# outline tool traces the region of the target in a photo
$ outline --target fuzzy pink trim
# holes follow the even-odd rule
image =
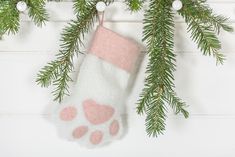
[[[133,68],[139,54],[139,49],[137,45],[137,44],[130,40],[102,26],[98,26],[89,51],[90,52],[95,55],[109,62],[114,65],[118,66],[120,68],[125,70],[129,72],[131,72]]]

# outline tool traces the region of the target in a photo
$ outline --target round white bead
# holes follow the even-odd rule
[[[23,1],[19,1],[16,6],[17,9],[21,12],[25,11],[27,9],[27,5],[26,2]]]
[[[107,5],[103,2],[101,1],[97,3],[96,6],[97,11],[102,12],[105,10],[106,6]]]
[[[179,0],[175,0],[172,4],[173,9],[178,11],[179,10],[181,9],[183,5],[181,1]]]

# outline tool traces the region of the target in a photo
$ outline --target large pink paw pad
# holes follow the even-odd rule
[[[117,134],[119,130],[119,124],[117,120],[115,120],[110,124],[109,131],[110,135],[114,136],[117,135]]]
[[[103,133],[102,132],[97,130],[98,131],[93,131],[95,132],[91,133],[90,139],[90,142],[95,145],[99,144],[102,140],[103,136]]]
[[[76,116],[77,115],[77,111],[75,107],[70,106],[68,107],[63,108],[60,112],[60,116],[59,114],[61,120],[65,121],[69,121],[73,120]]]
[[[85,100],[83,103],[83,107],[85,114],[86,117],[89,122],[96,125],[99,124],[103,123],[107,121],[113,116],[114,112],[114,108],[110,106],[106,105],[101,105],[97,103],[93,100],[89,99],[90,100]]]
[[[80,126],[76,128],[73,132],[73,137],[77,139],[78,139],[85,135],[88,131],[88,127],[86,126]]]

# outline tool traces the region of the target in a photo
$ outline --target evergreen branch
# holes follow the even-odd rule
[[[137,111],[138,114],[144,114],[142,113],[146,112],[146,104],[150,104],[150,101],[153,96],[154,91],[152,90],[154,90],[153,86],[149,86],[146,82],[145,87],[145,88],[142,92],[140,96],[140,98],[138,102]]]
[[[147,114],[146,121],[145,126],[146,124],[146,130],[148,135],[151,136],[157,137],[159,134],[163,134],[163,132],[165,129],[166,111],[168,110],[166,110],[162,96],[163,96],[162,94],[163,90],[162,92],[161,90],[157,92],[156,95],[152,96],[156,99],[150,99],[150,101],[147,107],[146,114]]]
[[[139,11],[142,7],[143,6],[144,0],[125,0],[125,2],[130,10],[133,11]]]
[[[166,101],[165,98],[168,97],[164,94],[168,93],[173,92],[174,86],[174,80],[173,71],[175,71],[175,55],[173,51],[174,42],[173,44],[174,31],[174,27],[173,14],[171,10],[171,2],[167,2],[164,0],[151,0],[149,5],[149,10],[146,11],[144,20],[144,24],[143,41],[146,41],[147,45],[147,52],[149,56],[149,62],[147,68],[147,77],[145,81],[145,86],[142,92],[137,108],[137,112],[141,113],[145,112],[147,114],[146,123],[147,132],[149,136],[156,136],[162,133],[165,129],[166,109],[164,105]],[[178,104],[175,102],[169,101],[167,102],[172,102],[172,106]]]
[[[149,136],[157,136],[165,131],[165,122],[167,109],[165,105],[167,102],[176,114],[182,113],[186,119],[189,114],[185,109],[186,105],[174,92],[174,78],[173,73],[175,70],[175,61],[176,56],[173,52],[174,42],[173,44],[174,30],[173,14],[171,9],[172,1],[160,0],[150,0],[149,8],[145,13],[143,39],[147,44],[147,52],[149,56],[149,61],[146,72],[147,76],[145,82],[145,86],[140,97],[137,108],[138,114],[146,113],[146,129]],[[69,94],[69,84],[72,80],[71,75],[74,69],[73,60],[76,54],[81,53],[80,49],[83,45],[84,36],[89,32],[98,15],[95,6],[99,0],[75,0],[73,7],[76,15],[76,19],[71,21],[62,33],[60,49],[56,59],[47,64],[38,74],[36,82],[43,87],[54,85],[55,87],[52,93],[57,101],[61,102],[64,96]],[[204,4],[207,0],[182,0],[183,4],[183,8],[178,12],[185,20],[188,25],[188,30],[191,34],[192,40],[197,43],[198,47],[205,55],[214,56],[218,63],[223,63],[224,57],[220,52],[221,44],[217,36],[222,29],[228,32],[232,32],[233,28],[225,23],[229,20],[221,15],[215,15],[209,6]],[[19,28],[19,12],[16,8],[17,0],[0,0],[0,37],[5,33],[9,34],[18,32]],[[37,26],[42,26],[48,19],[48,15],[45,9],[45,0],[24,0],[27,4],[29,8],[29,15]],[[124,0],[131,11],[138,11],[143,7],[144,0]],[[113,2],[113,0],[103,0],[107,5]]]
[[[44,0],[26,0],[26,2],[29,8],[29,12],[28,13],[31,18],[37,26],[42,26],[47,21],[48,21],[49,16],[47,12],[46,13],[45,4],[46,1]]]
[[[61,102],[64,96],[69,94],[69,87],[68,83],[72,81],[71,74],[74,68],[73,63],[73,59],[76,54],[81,53],[80,48],[83,44],[83,40],[85,35],[89,32],[92,27],[94,22],[97,18],[96,4],[98,0],[94,1],[85,3],[85,8],[77,14],[77,18],[71,21],[65,29],[63,29],[61,40],[60,50],[55,61],[53,61],[43,68],[39,73],[36,82],[42,86],[48,86],[52,84],[55,86],[55,89],[53,90],[54,100]],[[105,0],[106,4],[113,2],[113,0]],[[76,12],[80,8],[74,8]],[[74,4],[74,7],[81,7],[79,6]]]
[[[72,66],[68,64],[64,64],[60,67],[61,69],[60,70],[61,74],[60,72],[60,77],[56,77],[58,78],[53,82],[54,87],[55,86],[57,87],[52,91],[54,92],[52,92],[55,98],[54,99],[54,100],[58,100],[60,102],[62,101],[64,96],[69,94],[69,87],[68,83],[72,81],[72,79],[69,74],[72,70]]]
[[[221,44],[216,35],[214,31],[213,25],[209,25],[204,23],[201,19],[194,15],[195,14],[193,9],[189,8],[183,7],[179,12],[181,16],[183,16],[185,20],[188,25],[188,31],[191,31],[191,36],[192,40],[196,42],[198,46],[198,48],[202,51],[204,55],[214,56],[216,59],[216,63],[218,64],[222,64],[225,58],[224,59],[224,55],[219,52],[221,48]]]
[[[187,0],[183,0],[184,8],[186,8],[190,10],[194,16],[196,18],[202,22],[203,23],[207,25],[211,25],[213,26],[215,31],[219,34],[221,29],[222,29],[228,32],[232,32],[234,28],[224,23],[228,22],[228,18],[225,17],[221,15],[217,15],[213,13],[213,10],[207,5],[203,3],[207,2],[205,0],[197,1]]]
[[[16,6],[16,2],[14,1],[0,1],[0,36],[1,36],[6,33],[8,34],[13,33],[11,34],[16,34],[18,31],[20,26],[19,21],[19,13],[15,6]]]
[[[233,32],[233,27],[224,23],[228,22],[228,18],[225,17],[221,15],[210,14],[212,15],[207,18],[209,18],[208,21],[214,25],[215,30],[217,33],[218,34],[219,34],[221,29],[222,29],[227,32]]]
[[[81,13],[86,11],[87,7],[86,9],[87,1],[85,0],[77,0],[74,2],[73,9],[74,7],[74,12],[77,14]]]
[[[36,82],[38,83],[36,84],[40,84],[43,87],[48,87],[53,82],[51,81],[56,79],[59,73],[59,70],[58,70],[61,63],[59,61],[55,60],[56,61],[52,61],[45,66],[45,67],[40,70],[42,71],[39,71]]]
[[[44,67],[44,71],[39,72],[38,78],[37,80],[39,84],[44,85],[44,84],[51,85],[51,81],[56,87],[57,88],[53,91],[54,97],[55,95],[55,100],[61,101],[62,100],[64,95],[68,95],[68,81],[72,81],[68,73],[71,73],[73,69],[73,58],[76,53],[80,52],[78,47],[82,45],[82,40],[84,36],[84,34],[88,32],[91,27],[95,17],[96,13],[94,6],[93,7],[87,6],[88,9],[90,7],[87,12],[84,13],[79,15],[79,16],[76,20],[72,20],[68,25],[63,31],[61,40],[62,44],[61,45],[61,49],[59,54],[57,54],[57,58],[56,62],[60,64],[55,64],[49,63],[49,66]],[[52,77],[54,72],[56,77]],[[52,75],[48,75],[48,73],[50,74]],[[52,69],[53,71],[50,70]],[[54,81],[51,80],[53,79]]]
[[[177,94],[173,92],[168,92],[165,94],[166,98],[165,96],[165,101],[168,102],[168,103],[174,111],[176,115],[177,114],[182,113],[186,119],[187,117],[188,119],[189,114],[187,110],[185,110],[185,107],[187,107],[185,102],[181,102],[183,101],[175,95]]]

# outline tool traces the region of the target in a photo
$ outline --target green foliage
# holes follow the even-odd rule
[[[47,1],[43,0],[26,0],[26,2],[28,6],[29,10],[28,12],[29,16],[34,22],[37,26],[42,26],[47,21],[49,17],[45,9],[45,2]]]
[[[16,7],[18,0],[0,0],[0,37],[6,33],[7,34],[11,34],[9,33],[15,34],[19,31],[20,25],[19,20],[20,22],[19,16],[20,12],[18,11]],[[37,26],[42,26],[48,19],[48,14],[46,13],[45,6],[45,0],[25,0],[26,3],[28,7],[28,13],[31,18]]]
[[[137,11],[141,9],[144,2],[144,0],[125,0],[125,2],[130,10],[133,11]]]
[[[233,28],[225,23],[229,20],[225,17],[221,15],[218,15],[214,14],[212,9],[206,4],[206,0],[200,0],[196,1],[192,0],[182,0],[182,1],[184,5],[183,9],[179,11],[180,14],[185,11],[185,9],[189,10],[191,13],[192,17],[195,17],[193,18],[199,20],[203,23],[207,25],[211,25],[213,26],[213,30],[218,34],[219,34],[221,29],[222,29],[228,32],[233,32]],[[186,14],[189,15],[191,14]]]
[[[167,108],[166,103],[170,106],[176,114],[182,113],[186,119],[190,114],[185,110],[186,104],[178,97],[174,91],[175,86],[173,73],[176,67],[175,66],[176,56],[173,52],[174,42],[173,44],[174,30],[173,14],[171,10],[172,1],[158,0],[150,0],[149,7],[145,13],[143,39],[147,44],[147,53],[149,57],[149,62],[146,73],[147,77],[145,81],[145,86],[140,96],[137,108],[137,112],[141,114],[145,113],[147,115],[146,120],[146,129],[149,136],[156,136],[163,133],[165,129],[165,124]],[[185,20],[188,25],[188,32],[191,32],[191,39],[197,43],[198,47],[203,53],[205,55],[213,55],[216,59],[217,63],[223,63],[224,57],[220,52],[221,44],[216,35],[218,35],[221,29],[229,32],[233,31],[233,28],[226,24],[228,19],[220,15],[215,15],[210,7],[204,4],[206,0],[182,0],[183,4],[183,8],[178,12]]]
[[[74,0],[74,5],[73,6],[75,14],[77,14],[82,13],[86,11],[87,7],[86,7],[88,2],[86,1],[88,0],[76,0],[75,2]]]
[[[10,33],[14,34],[18,32],[19,28],[19,13],[15,6],[16,4],[16,2],[14,1],[7,1],[1,0],[0,3],[0,34],[2,35],[6,33],[6,34],[10,34]]]
[[[167,102],[174,109],[175,113],[183,113],[188,118],[188,112],[184,109],[185,105],[176,95],[174,92],[174,78],[173,73],[175,70],[175,58],[176,56],[173,52],[174,44],[173,40],[174,36],[174,16],[171,7],[171,2],[167,2],[163,0],[151,0],[149,5],[149,9],[145,12],[144,26],[143,39],[147,44],[147,52],[149,56],[149,63],[147,67],[147,77],[145,81],[145,87],[140,97],[139,104],[138,102],[137,112],[141,113],[145,112],[147,114],[146,123],[146,128],[148,135],[153,136],[157,136],[158,134],[162,134],[165,129],[165,122],[167,109],[166,104]]]
[[[187,107],[184,101],[183,103],[182,100],[176,96],[176,93],[172,92],[166,92],[165,95],[165,102],[167,102],[171,107],[175,113],[176,114],[182,113],[185,118],[188,118],[189,115],[188,111],[185,110],[185,107]]]
[[[148,7],[145,11],[143,34],[143,39],[147,44],[147,52],[149,59],[146,73],[145,86],[140,96],[137,107],[138,114],[146,114],[146,128],[148,135],[156,137],[165,130],[165,121],[167,117],[168,107],[172,108],[175,114],[182,114],[186,119],[189,115],[186,109],[186,104],[177,95],[175,91],[174,76],[173,74],[176,69],[176,55],[174,52],[174,13],[171,8],[173,0],[148,0]],[[52,85],[55,87],[53,91],[54,96],[54,100],[61,102],[65,95],[69,95],[69,84],[72,80],[71,75],[74,69],[74,65],[73,61],[76,54],[81,53],[81,48],[83,45],[84,36],[89,32],[98,16],[95,6],[100,0],[75,0],[73,7],[76,18],[70,21],[61,34],[61,43],[59,52],[56,56],[56,59],[48,63],[38,74],[36,82],[43,87],[47,87]],[[233,28],[225,23],[229,20],[221,15],[214,14],[212,9],[206,4],[206,0],[181,0],[183,4],[183,8],[176,12],[184,18],[188,26],[187,30],[191,33],[191,38],[198,46],[204,55],[215,56],[217,63],[223,63],[224,57],[220,51],[221,44],[217,37],[221,30],[232,32]],[[20,27],[19,20],[19,16],[20,12],[16,9],[17,0],[0,0],[0,37],[4,34],[17,33]],[[42,26],[49,18],[45,8],[45,0],[25,0],[28,6],[28,14],[37,26]],[[125,0],[124,2],[131,11],[138,11],[143,8],[144,0]],[[108,5],[115,0],[102,0]]]
[[[222,64],[224,60],[224,55],[220,53],[221,45],[221,44],[216,35],[217,33],[218,35],[221,29],[222,29],[229,32],[233,31],[233,28],[225,24],[225,23],[228,19],[220,15],[217,15],[213,14],[212,9],[210,9],[207,5],[203,5],[205,1],[200,1],[184,0],[183,2],[184,6],[179,12],[179,13],[185,20],[188,25],[188,31],[191,32],[191,36],[192,40],[196,42],[198,46],[198,48],[202,51],[204,55],[214,56],[216,59],[217,64]]]
[[[69,86],[68,87],[68,82],[72,81],[70,74],[73,70],[73,58],[76,53],[80,52],[80,49],[79,49],[83,42],[82,41],[85,33],[87,33],[90,29],[94,20],[95,20],[96,11],[95,7],[88,4],[85,9],[84,12],[79,14],[76,20],[72,20],[68,25],[63,31],[61,39],[61,48],[59,52],[55,61],[53,61],[46,66],[40,71],[38,75],[37,82],[43,86],[47,86],[51,85],[52,82],[56,87],[54,91],[53,91],[55,98],[56,101],[57,99],[60,103],[65,95],[69,94],[68,90]]]
[[[87,1],[86,3],[82,3],[78,0],[74,2],[74,8],[75,12],[79,11],[75,20],[72,20],[64,30],[63,29],[61,40],[60,50],[57,56],[56,60],[49,63],[39,72],[36,82],[43,87],[47,87],[54,84],[55,88],[53,92],[55,102],[56,101],[61,102],[65,95],[69,95],[69,82],[72,82],[71,73],[74,69],[73,62],[74,57],[77,53],[81,53],[80,49],[83,45],[83,41],[85,34],[89,32],[98,16],[96,8],[96,3],[99,1]],[[106,0],[106,4],[112,3],[112,0]]]

